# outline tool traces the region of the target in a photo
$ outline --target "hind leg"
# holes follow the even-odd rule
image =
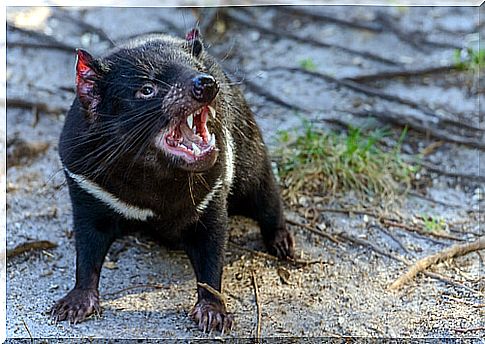
[[[255,193],[253,218],[258,222],[265,245],[270,253],[282,259],[294,257],[294,240],[292,235],[287,228],[283,212],[282,202],[279,194],[279,190],[274,181],[271,174],[270,178],[266,178],[266,181],[260,184],[260,191]]]
[[[253,186],[249,191],[244,193],[244,196],[235,196],[230,205],[230,213],[235,214],[243,215],[253,219],[259,224],[264,243],[270,253],[282,259],[294,257],[294,240],[292,234],[288,231],[284,217],[282,203],[279,193],[279,190],[275,182],[272,172],[268,166],[260,181]],[[238,195],[238,190],[234,190],[233,194]]]

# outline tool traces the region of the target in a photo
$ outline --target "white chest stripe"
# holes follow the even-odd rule
[[[232,184],[234,173],[234,145],[232,136],[229,130],[224,127],[224,134],[226,141],[227,152],[225,164],[225,172],[224,181],[219,177],[211,191],[207,194],[200,204],[197,205],[196,208],[199,213],[203,212],[219,190],[221,189],[224,184],[230,189]]]
[[[148,209],[138,208],[138,207],[128,204],[105,190],[95,183],[89,180],[84,176],[75,174],[71,172],[66,168],[64,168],[67,174],[84,190],[107,205],[115,211],[128,219],[140,220],[144,221],[154,216],[153,210]]]
[[[221,178],[218,178],[213,188],[212,189],[205,197],[202,201],[196,208],[199,213],[202,213],[216,194],[221,188],[223,184]]]
[[[224,132],[226,141],[227,151],[227,157],[225,163],[226,163],[225,180],[226,186],[230,189],[232,185],[234,174],[234,169],[235,149],[233,139],[230,131],[225,127],[224,128]]]

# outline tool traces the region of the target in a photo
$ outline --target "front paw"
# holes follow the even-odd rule
[[[233,317],[226,312],[225,306],[221,303],[217,301],[211,301],[203,299],[195,305],[190,313],[190,317],[198,324],[199,329],[205,332],[207,331],[211,331],[215,329],[223,333],[231,330],[233,325]]]
[[[68,321],[75,324],[83,321],[90,315],[94,313],[100,314],[101,310],[99,303],[99,294],[97,290],[93,289],[77,289],[75,288],[69,292],[66,296],[59,300],[51,309],[51,320],[55,322],[67,320]]]
[[[266,241],[266,245],[268,250],[270,254],[274,255],[281,259],[293,259],[295,254],[294,247],[294,240],[292,234],[285,228],[277,230],[274,234],[273,238]]]

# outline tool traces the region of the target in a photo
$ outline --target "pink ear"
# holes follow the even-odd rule
[[[82,105],[86,108],[94,109],[93,102],[97,102],[97,95],[95,94],[96,90],[95,91],[96,81],[99,76],[95,68],[95,61],[93,57],[87,52],[81,49],[77,49],[76,76],[76,83],[77,93]]]
[[[189,31],[186,35],[185,39],[188,41],[191,41],[199,38],[199,30],[197,28],[193,28],[193,29]]]

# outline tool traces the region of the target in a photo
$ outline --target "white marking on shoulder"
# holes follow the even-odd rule
[[[126,217],[124,218],[144,221],[155,215],[151,209],[144,209],[128,204],[105,190],[95,183],[89,180],[84,176],[72,173],[66,168],[64,168],[67,174],[84,190],[110,207],[116,212]]]
[[[197,212],[201,213],[206,209],[210,202],[221,188],[223,184],[221,178],[218,178],[212,189],[205,197],[201,202],[200,204],[196,206]]]
[[[231,132],[225,127],[224,128],[224,134],[226,142],[226,148],[227,150],[226,155],[226,159],[225,163],[226,167],[225,176],[225,182],[226,186],[230,189],[232,185],[234,175],[234,171],[235,149],[234,144]]]

